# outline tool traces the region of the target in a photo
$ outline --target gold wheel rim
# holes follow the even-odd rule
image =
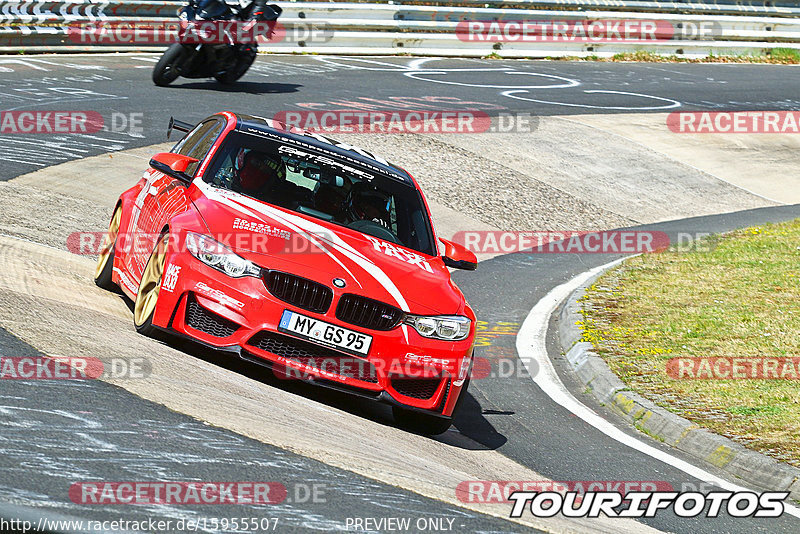
[[[140,284],[134,307],[134,321],[136,326],[142,326],[152,315],[155,309],[159,294],[166,257],[166,251],[169,239],[169,236],[164,236],[157,244],[145,267]]]
[[[121,218],[121,209],[117,208],[112,217],[107,234],[105,235],[103,243],[100,250],[95,275],[95,279],[97,279],[106,266],[111,255],[119,230]]]

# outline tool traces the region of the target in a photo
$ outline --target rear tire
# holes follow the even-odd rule
[[[169,241],[169,234],[164,234],[159,239],[144,269],[134,304],[134,326],[139,334],[159,339],[162,337],[161,330],[151,324],[156,308],[166,261],[166,253]]]
[[[102,245],[99,254],[94,280],[97,286],[108,291],[118,292],[119,288],[112,280],[116,243],[119,230],[122,213],[122,209],[119,205],[115,210],[111,220],[109,224],[109,228]]]
[[[426,435],[438,435],[447,431],[450,427],[452,422],[451,419],[408,410],[397,406],[393,406],[392,410],[395,421],[401,428],[416,433]]]
[[[174,43],[163,54],[155,66],[152,73],[152,80],[158,86],[167,86],[178,78],[181,73],[181,69],[186,57],[186,50],[180,43]]]

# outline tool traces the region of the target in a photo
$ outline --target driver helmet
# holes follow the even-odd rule
[[[260,151],[242,149],[237,157],[238,177],[238,189],[245,194],[252,196],[262,193],[272,188],[285,178],[286,173],[285,166],[280,158],[274,158]]]
[[[369,220],[378,223],[389,229],[389,215],[390,199],[389,195],[366,182],[355,183],[348,195],[347,207],[347,211],[353,221],[360,220]]]

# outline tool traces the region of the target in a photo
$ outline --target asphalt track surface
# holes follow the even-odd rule
[[[367,102],[364,97],[376,99],[381,110],[390,102],[446,102],[450,109],[479,105],[492,112],[507,110],[539,115],[663,111],[677,101],[681,110],[797,109],[796,91],[800,71],[795,68],[759,65],[668,65],[452,60],[262,57],[241,84],[225,90],[213,82],[180,80],[173,88],[154,88],[148,78],[153,56],[1,58],[0,109],[96,110],[104,115],[142,113],[142,132],[100,132],[92,138],[72,136],[44,141],[23,135],[0,136],[1,179],[8,179],[61,161],[164,141],[165,119],[171,115],[192,122],[222,108],[265,115],[278,111],[300,109],[299,103],[320,103],[332,109],[342,102]],[[0,394],[0,449],[0,500],[79,517],[97,519],[156,517],[160,518],[278,516],[281,530],[344,528],[345,517],[392,516],[451,518],[462,531],[520,531],[525,527],[425,498],[205,424],[102,382],[3,382]],[[700,487],[702,481],[615,442],[554,403],[522,371],[515,377],[475,379],[454,428],[469,438],[555,480],[615,480],[666,481],[676,489]],[[164,477],[174,480],[282,480],[290,487],[321,483],[326,491],[324,502],[305,502],[301,498],[267,509],[249,510],[244,507],[154,507],[148,508],[79,506],[66,499],[66,491],[73,480],[141,480]],[[484,261],[475,273],[456,273],[455,279],[483,321],[520,325],[532,307],[552,288],[586,270],[614,259],[613,255],[517,254]],[[666,512],[641,522],[661,530],[675,532],[797,532],[800,522],[789,515],[776,520],[680,519]],[[714,232],[800,216],[799,206],[785,206],[651,225],[646,228],[674,232]],[[0,331],[0,355],[36,354],[37,350]],[[515,350],[513,335],[497,336],[490,351],[479,348],[476,354],[490,359]],[[297,394],[338,406],[340,396],[297,385]],[[523,89],[521,79],[536,79],[536,85],[571,85],[560,88]],[[551,329],[547,345],[558,368],[560,351]],[[573,394],[596,411],[614,419],[573,387]],[[254,370],[219,361],[251,377]],[[671,449],[670,454],[692,462]]]
[[[0,158],[3,162],[2,180],[70,159],[165,141],[166,120],[172,115],[187,121],[197,121],[222,109],[264,116],[301,109],[357,109],[372,105],[374,109],[427,109],[431,110],[478,109],[493,115],[500,112],[526,112],[538,116],[595,113],[621,113],[708,110],[768,110],[797,109],[800,104],[796,89],[800,83],[800,67],[776,65],[575,63],[563,62],[454,59],[366,58],[311,56],[261,56],[241,82],[228,87],[212,81],[180,79],[167,88],[155,88],[149,78],[156,55],[100,55],[86,56],[0,57],[0,108],[4,110],[96,110],[104,116],[106,130],[89,137],[70,135],[54,137],[44,142],[36,136],[4,134],[0,140]],[[113,125],[113,113],[133,114],[142,131],[129,130],[122,119]]]
[[[348,517],[380,517],[433,518],[461,531],[520,532],[527,530],[522,526],[435,501],[318,462],[201,422],[148,402],[103,381],[4,381],[0,398],[3,430],[0,461],[3,482],[0,488],[0,501],[38,500],[36,509],[84,519],[141,521],[144,517],[172,521],[173,530],[179,520],[208,520],[206,531],[211,531],[211,518],[258,518],[278,527],[278,531],[335,530],[344,528]],[[287,489],[287,501],[273,505],[201,505],[179,506],[159,505],[116,506],[66,503],[64,497],[73,481],[166,480],[193,481],[280,481]],[[39,356],[39,352],[0,329],[0,355]]]
[[[703,487],[703,482],[668,465],[620,445],[552,401],[524,373],[515,377],[489,378],[473,381],[469,391],[473,402],[454,423],[460,432],[499,451],[524,465],[536,466],[540,473],[553,480],[631,480],[668,482],[675,490],[694,491]],[[514,254],[483,261],[473,277],[466,273],[457,273],[454,278],[483,320],[521,323],[534,305],[553,288],[586,271],[621,257],[613,254]],[[717,233],[751,225],[792,219],[800,216],[800,206],[774,207],[637,227],[641,229],[666,232],[674,242],[677,234],[703,232]],[[798,519],[789,516],[767,521],[724,518],[682,519],[666,513],[643,521],[659,530],[679,532],[792,532],[798,529]],[[582,393],[583,386],[571,381],[568,373],[562,373],[562,378],[575,397],[613,422],[615,416]],[[548,353],[558,369],[567,368],[560,344],[556,339],[555,313],[548,332]],[[691,463],[695,460],[650,439],[649,443]],[[638,435],[634,429],[621,425],[632,436]],[[504,345],[514,348],[513,339],[506,339]],[[498,284],[502,280],[520,281],[513,284]],[[476,355],[490,356],[479,350]]]

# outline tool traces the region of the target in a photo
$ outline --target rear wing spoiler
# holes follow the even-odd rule
[[[181,131],[187,133],[194,129],[195,125],[174,119],[174,117],[170,117],[167,133],[167,138],[169,141],[172,131],[175,130]]]

